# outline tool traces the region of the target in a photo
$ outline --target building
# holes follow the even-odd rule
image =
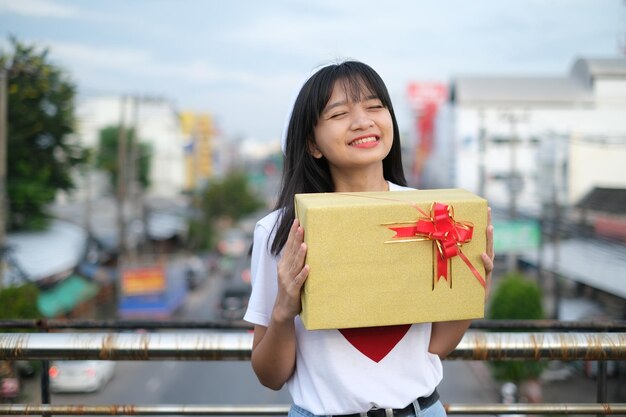
[[[540,211],[542,204],[556,200],[565,206],[574,204],[595,186],[626,187],[626,112],[626,59],[582,59],[576,60],[568,75],[558,77],[457,77],[451,81],[449,98],[438,113],[432,152],[424,167],[424,183],[431,187],[461,187],[485,196],[493,207],[507,209],[512,215],[520,212],[535,215]]]
[[[430,188],[461,187],[486,197],[496,213],[496,245],[500,234],[520,222],[519,218],[530,218],[543,238],[540,246],[510,248],[497,254],[500,259],[510,260],[509,267],[518,264],[540,271],[541,285],[545,290],[547,310],[551,316],[569,319],[581,319],[581,308],[570,309],[577,303],[603,305],[606,316],[618,319],[626,318],[626,296],[619,278],[626,272],[622,234],[624,220],[614,212],[626,212],[620,190],[626,188],[626,58],[598,59],[582,58],[575,61],[568,74],[563,76],[473,77],[459,76],[450,81],[448,99],[438,108],[433,138],[427,138],[430,154],[424,165],[421,183]],[[603,202],[610,193],[614,202],[611,213],[598,206],[598,195]],[[514,244],[523,243],[524,236],[514,235]]]
[[[146,192],[149,197],[173,198],[179,195],[183,189],[185,177],[184,152],[184,142],[177,111],[172,102],[166,99],[130,96],[125,98],[118,96],[83,97],[79,102],[77,107],[78,123],[78,134],[83,145],[93,149],[98,147],[100,131],[104,128],[112,126],[118,126],[122,123],[128,128],[134,128],[140,141],[149,144],[152,151],[151,166],[149,176],[151,186]],[[108,183],[96,176],[91,188],[96,196],[105,194],[114,190],[107,189]],[[124,104],[124,112],[121,111]]]
[[[140,142],[149,144],[151,151],[149,178],[150,187],[140,193],[132,169],[127,169],[128,181],[125,194],[124,212],[126,245],[134,249],[146,238],[160,240],[183,234],[186,229],[185,215],[186,199],[183,195],[185,176],[184,141],[178,113],[172,102],[161,98],[107,96],[81,97],[77,106],[78,125],[76,134],[83,146],[98,151],[101,130],[108,127],[116,127],[122,124],[128,129],[133,128]],[[96,169],[91,169],[80,173],[76,181],[77,189],[69,195],[61,193],[52,209],[55,216],[81,225],[112,253],[117,251],[119,240],[118,207],[114,198],[117,191],[105,173]],[[132,159],[132,150],[129,149],[128,157]],[[130,168],[134,165],[129,162],[126,167]]]

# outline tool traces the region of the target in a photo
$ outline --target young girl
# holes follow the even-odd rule
[[[299,316],[301,309],[300,294],[309,272],[305,259],[307,248],[304,242],[304,231],[295,218],[294,197],[296,193],[382,191],[408,190],[402,167],[399,131],[388,92],[381,78],[372,68],[360,62],[347,61],[321,68],[303,85],[295,101],[286,133],[284,170],[280,195],[275,210],[256,224],[252,256],[252,293],[245,319],[255,325],[251,363],[262,385],[278,390],[286,383],[293,400],[290,416],[367,415],[371,417],[446,416],[436,389],[442,377],[441,358],[453,351],[470,324],[470,320],[413,324],[383,359],[377,362],[362,354],[337,330],[305,330]],[[482,255],[488,283],[493,267],[492,228],[489,221],[487,232],[487,253]],[[366,329],[370,344],[380,342],[394,327],[393,326]]]

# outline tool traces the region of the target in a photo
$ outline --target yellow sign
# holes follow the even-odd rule
[[[182,132],[185,137],[186,145],[186,189],[192,189],[212,176],[213,172],[213,138],[215,133],[212,118],[210,114],[189,112],[182,112],[180,116],[180,123]]]

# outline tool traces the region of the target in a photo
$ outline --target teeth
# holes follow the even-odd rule
[[[357,145],[369,142],[373,142],[377,140],[376,137],[369,137],[365,138],[362,138],[354,141],[349,144],[351,145]]]

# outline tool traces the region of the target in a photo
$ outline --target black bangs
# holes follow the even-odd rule
[[[359,79],[345,78],[336,80],[335,86],[340,85],[346,93],[346,99],[351,102],[356,103],[372,97],[378,98],[379,96],[371,87],[367,85],[365,80]]]
[[[331,97],[334,88],[336,84],[340,84],[346,92],[348,101],[357,102],[374,97],[380,99],[383,105],[388,108],[392,107],[388,91],[384,83],[378,74],[368,66],[358,62],[348,61],[340,64],[331,66],[324,68],[318,72],[318,87],[321,94],[317,94],[318,102],[317,100],[315,124]]]

